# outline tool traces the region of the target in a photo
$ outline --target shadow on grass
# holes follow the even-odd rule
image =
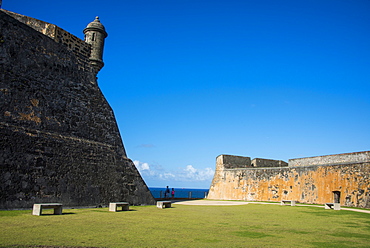
[[[37,216],[60,216],[60,215],[60,214],[47,213],[43,213],[40,215],[34,215]],[[62,213],[61,215],[70,215],[76,214],[77,213],[69,212],[67,213]]]
[[[129,212],[135,212],[139,210],[134,209],[124,210],[110,211],[107,209],[97,209],[95,210],[89,210],[92,212],[104,213],[108,213],[108,214],[110,213],[115,214],[113,213]]]
[[[135,209],[131,209],[127,210],[124,210],[110,211],[107,210],[107,212],[111,213],[124,212],[134,212],[138,210]],[[102,211],[100,212],[104,212],[106,211]]]

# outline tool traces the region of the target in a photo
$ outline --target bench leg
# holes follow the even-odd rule
[[[40,216],[42,212],[42,206],[37,204],[34,204],[33,209],[33,210],[32,214],[35,215]]]
[[[62,215],[62,206],[54,208],[54,214],[57,215]]]
[[[334,207],[333,205],[334,210],[340,210],[340,204],[338,203],[334,203]]]
[[[109,211],[116,212],[117,212],[117,205],[113,203],[110,203],[109,206]]]

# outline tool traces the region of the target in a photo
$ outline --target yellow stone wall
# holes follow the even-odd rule
[[[349,164],[297,166],[293,167],[257,168],[239,168],[227,169],[223,165],[219,155],[216,162],[216,170],[207,199],[237,200],[254,201],[270,201],[293,200],[303,203],[307,203],[322,204],[334,201],[334,191],[340,191],[340,204],[343,206],[350,206],[366,208],[370,208],[370,162],[365,162]]]

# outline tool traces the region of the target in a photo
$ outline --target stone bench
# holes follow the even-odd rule
[[[340,210],[340,203],[325,203],[325,209],[329,209]]]
[[[162,208],[160,209],[167,208],[171,208],[171,201],[157,201],[157,208]]]
[[[109,203],[109,211],[116,212],[118,207],[122,207],[122,211],[129,211],[129,203],[127,202],[112,202],[114,203]]]
[[[285,205],[285,203],[290,203],[291,206],[295,206],[295,204],[296,202],[292,200],[282,200],[281,203],[281,205]]]
[[[44,209],[49,208],[47,209],[53,208],[54,210],[54,214],[59,215],[63,214],[62,213],[62,204],[60,203],[38,203],[33,205],[33,210],[32,215],[35,215],[40,216],[42,213],[42,209]]]

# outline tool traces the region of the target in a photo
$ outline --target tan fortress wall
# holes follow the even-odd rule
[[[338,154],[323,156],[310,157],[304,158],[290,159],[289,162],[289,166],[299,166],[320,165],[341,164],[348,164],[365,162],[369,162],[370,160],[370,154],[369,150],[364,152],[358,152],[350,153]]]
[[[289,166],[281,167],[249,168],[236,168],[230,165],[226,168],[223,163],[225,155],[220,155],[216,161],[216,170],[207,199],[237,200],[256,201],[269,201],[294,200],[303,203],[323,204],[327,202],[334,202],[334,196],[340,194],[339,201],[342,206],[350,206],[355,207],[370,208],[370,160],[365,158],[369,155],[369,152],[356,153],[333,155],[310,158],[289,160]],[[304,162],[306,160],[308,165],[306,166]],[[294,166],[290,166],[292,160]],[[298,167],[296,162],[300,162]],[[332,162],[329,157],[333,158]],[[322,165],[319,163],[327,163]]]

